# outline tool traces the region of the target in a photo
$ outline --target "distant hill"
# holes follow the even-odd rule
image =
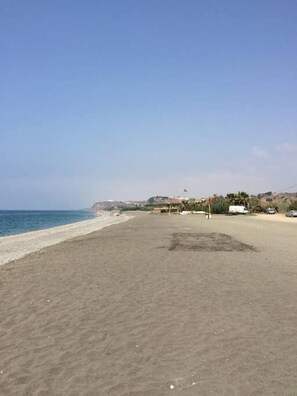
[[[105,201],[101,201],[94,203],[91,209],[95,211],[106,210],[110,210],[114,208],[129,208],[134,209],[138,207],[142,207],[146,205],[158,205],[172,203],[178,203],[182,200],[181,199],[180,197],[173,197],[175,198],[164,196],[154,196],[147,199],[149,200],[143,201],[133,201],[135,200],[127,201],[115,201],[111,200]]]
[[[269,192],[262,193],[257,196],[263,203],[265,202],[270,203],[268,202],[283,203],[289,203],[293,201],[297,200],[297,192],[287,193],[289,192],[273,192],[269,191]]]
[[[147,201],[117,201],[109,200],[107,201],[103,201],[97,202],[92,205],[91,209],[95,211],[108,210],[119,208],[134,208],[143,206],[147,204]]]

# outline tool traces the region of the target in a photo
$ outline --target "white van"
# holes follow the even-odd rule
[[[229,214],[248,214],[249,212],[249,211],[245,206],[241,205],[233,205],[229,206]]]

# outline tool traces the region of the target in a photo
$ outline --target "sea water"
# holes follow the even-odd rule
[[[10,210],[0,210],[0,237],[19,234],[27,232],[45,229],[91,219],[96,216],[94,212],[87,210],[65,211],[66,210],[55,211],[35,210],[37,211],[20,210],[16,211]]]

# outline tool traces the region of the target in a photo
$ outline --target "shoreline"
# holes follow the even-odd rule
[[[49,229],[56,228],[63,226],[70,225],[83,222],[85,221],[92,220],[105,213],[104,211],[82,210],[0,210],[0,214],[13,213],[25,213],[23,214],[32,213],[57,213],[61,212],[62,213],[69,212],[73,213],[74,212],[88,212],[92,213],[92,217],[87,217],[84,219],[79,218],[68,220],[64,223],[63,222],[55,224],[47,223],[45,222],[46,226],[42,225],[42,228],[36,227],[26,229],[26,228],[19,229],[18,231],[14,231],[6,233],[4,230],[4,234],[0,233],[0,240],[4,237],[17,236],[33,232],[41,231],[45,231]]]
[[[4,236],[0,238],[0,266],[19,259],[31,253],[37,252],[46,247],[54,245],[76,237],[86,235],[111,225],[120,223],[128,220],[132,217],[126,215],[116,216],[112,216],[109,214],[101,212],[97,212],[97,216],[93,219],[81,221],[50,228],[13,235]]]

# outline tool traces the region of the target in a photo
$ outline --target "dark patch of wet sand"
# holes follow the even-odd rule
[[[0,290],[1,304],[0,327],[0,394],[7,395],[175,395],[295,395],[297,387],[296,369],[297,365],[297,291],[296,228],[294,224],[274,224],[246,217],[238,218],[218,216],[210,220],[197,216],[156,216],[140,213],[132,220],[46,249],[0,268]],[[250,248],[241,250],[182,249],[170,250],[176,237],[182,243],[182,233],[190,244],[204,238],[213,242],[220,233]]]

